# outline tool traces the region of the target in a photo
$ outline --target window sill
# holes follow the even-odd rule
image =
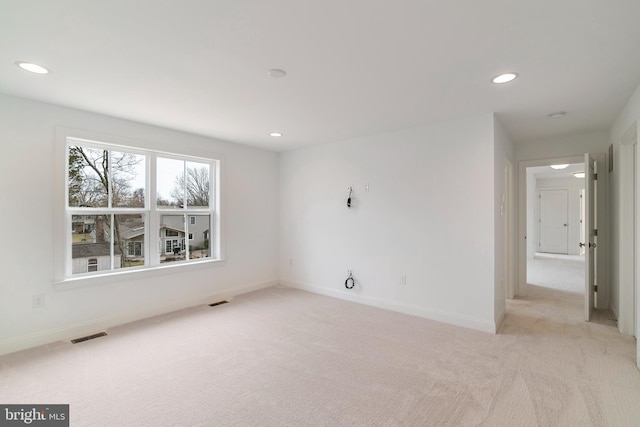
[[[54,281],[53,286],[55,291],[61,291],[113,283],[122,280],[137,280],[162,276],[193,271],[215,267],[222,267],[226,264],[224,259],[208,259],[210,260],[195,261],[184,263],[157,266],[152,268],[144,268],[120,270],[102,274],[98,274],[67,278],[58,281]]]

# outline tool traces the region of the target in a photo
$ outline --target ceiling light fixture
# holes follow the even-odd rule
[[[506,73],[503,73],[494,77],[492,80],[493,83],[498,84],[502,84],[507,83],[512,81],[518,77],[518,74],[514,72],[510,72]]]
[[[269,136],[274,137],[279,137],[283,136],[283,134],[279,132],[273,132],[269,133]]]
[[[286,76],[286,71],[285,71],[281,69],[271,69],[268,71],[268,75],[273,78],[282,78]]]
[[[548,114],[548,116],[549,118],[554,119],[560,118],[565,116],[568,113],[565,111],[557,111],[559,112],[555,112]]]
[[[33,63],[20,61],[16,61],[15,64],[23,70],[38,74],[48,74],[50,71],[46,68],[40,65]]]
[[[573,173],[574,177],[579,178],[585,178],[585,172],[577,172]]]
[[[559,170],[567,168],[570,165],[566,164],[558,164],[554,165],[550,165],[550,167],[556,170]]]

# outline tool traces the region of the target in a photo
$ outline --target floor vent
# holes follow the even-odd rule
[[[228,301],[224,300],[222,301],[216,302],[208,305],[210,306],[211,307],[212,307],[228,303]]]
[[[107,336],[107,332],[101,332],[95,334],[75,339],[71,340],[71,343],[75,344],[90,340],[101,337],[106,336]]]

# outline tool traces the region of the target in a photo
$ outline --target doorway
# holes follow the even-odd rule
[[[581,195],[584,189],[584,162],[572,162],[528,167],[526,171],[526,188],[528,192],[526,205],[527,237],[532,236],[527,246],[526,263],[526,285],[532,286],[546,287],[584,295],[585,271],[584,257],[581,253],[580,241],[582,224],[581,212],[582,206]]]
[[[533,160],[520,161],[518,165],[518,202],[517,269],[516,296],[527,297],[529,289],[527,282],[527,262],[535,257],[538,252],[538,220],[536,216],[538,190],[533,176],[538,167],[549,172],[551,165],[579,165],[580,169],[573,172],[584,172],[585,164],[585,155],[572,156]],[[580,190],[570,191],[569,199],[575,196],[575,201],[569,205],[568,255],[580,255],[580,235],[581,231],[580,220]],[[605,277],[606,267],[607,240],[601,238],[597,250],[601,256],[597,257],[597,274],[596,282],[602,284],[597,291],[597,298],[595,308],[608,310],[609,302],[609,291]],[[596,182],[597,191],[600,197],[596,207],[596,216],[600,221],[602,226],[606,228],[607,216],[607,206],[603,197],[608,181],[607,173],[603,173]],[[603,165],[606,158],[604,154],[591,155],[597,162],[599,169]],[[606,230],[602,229],[600,235],[606,237]],[[583,181],[585,179],[577,178],[573,182]]]

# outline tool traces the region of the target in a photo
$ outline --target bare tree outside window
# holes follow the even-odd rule
[[[209,207],[210,175],[209,167],[205,165],[200,165],[196,163],[187,162],[186,177],[185,183],[185,177],[181,175],[176,177],[175,182],[175,186],[169,195],[177,202],[181,204],[186,192],[186,201],[188,206],[193,207]]]
[[[94,207],[105,208],[120,207],[143,208],[145,204],[144,196],[145,156],[136,154],[74,145],[69,147],[68,159],[69,207]],[[114,253],[126,254],[126,241],[121,236],[125,222],[130,220],[129,216],[106,214],[99,215],[106,224],[107,229],[111,229],[113,224],[114,241],[118,247]],[[127,266],[125,256],[119,256],[120,268]],[[92,244],[99,244],[94,237]],[[144,225],[142,218],[140,222]]]

